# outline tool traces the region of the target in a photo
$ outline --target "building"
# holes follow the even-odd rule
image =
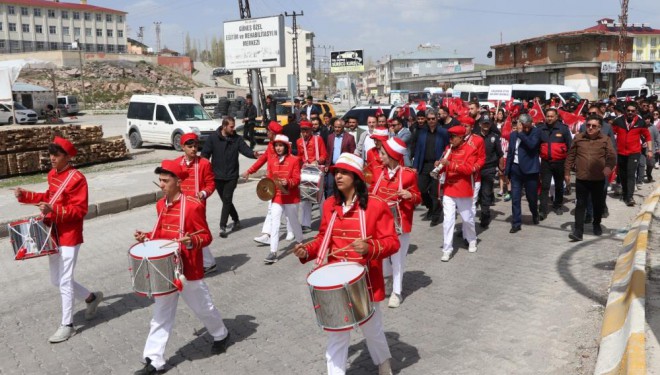
[[[287,76],[294,74],[293,53],[293,33],[291,27],[285,27],[285,67],[267,68],[261,69],[262,79],[265,93],[277,91],[288,91]],[[313,83],[312,79],[314,60],[313,56],[314,34],[315,33],[298,28],[298,55],[299,77],[299,85],[301,93],[311,92]],[[247,70],[233,70],[233,77],[234,83],[238,86],[249,87]]]
[[[90,5],[84,0],[79,3],[67,3],[58,1],[34,0],[0,0],[0,53],[16,53],[75,49],[77,40],[84,52],[96,52],[123,53],[127,51],[126,12]]]
[[[377,95],[382,95],[390,91],[393,80],[404,80],[410,78],[429,76],[452,72],[470,71],[474,70],[473,58],[459,55],[455,53],[448,53],[442,52],[437,46],[421,45],[414,51],[390,55],[377,62],[376,67],[376,83]],[[373,89],[369,87],[366,89],[373,94]]]
[[[650,28],[647,24],[641,23],[643,24],[633,24],[632,28],[634,31],[634,37],[632,57],[632,61],[651,61],[655,62],[660,61],[660,30]]]

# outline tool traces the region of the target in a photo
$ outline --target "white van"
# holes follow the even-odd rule
[[[572,98],[579,102],[582,98],[577,94],[576,90],[568,86],[561,85],[541,84],[512,84],[512,98],[518,100],[526,100],[530,101],[537,97],[544,101],[548,101],[552,98],[559,98],[563,104]]]
[[[219,123],[213,120],[199,103],[193,97],[166,95],[133,95],[130,100],[127,117],[127,128],[126,133],[132,148],[140,148],[143,142],[171,145],[177,150],[181,151],[180,140],[182,134],[193,132],[199,136],[201,143],[218,128]]]
[[[452,92],[452,97],[459,97],[466,102],[470,102],[476,100],[479,102],[480,106],[493,106],[493,103],[488,102],[488,98],[489,86],[476,85],[472,84],[458,84],[453,87]]]
[[[62,96],[57,96],[57,106],[60,111],[61,115],[73,115],[79,113],[79,104],[76,96],[72,95],[66,95]]]
[[[634,99],[637,97],[644,96],[648,97],[654,94],[654,90],[647,85],[647,79],[643,77],[638,77],[636,78],[629,78],[624,80],[620,88],[616,91],[616,95],[617,99],[625,101],[627,97],[628,98]]]

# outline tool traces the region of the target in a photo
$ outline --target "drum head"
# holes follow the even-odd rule
[[[361,275],[365,270],[364,266],[354,262],[338,262],[336,263],[328,264],[315,270],[308,276],[307,281],[309,285],[321,288],[340,286],[345,283],[350,283]]]
[[[138,258],[149,258],[151,259],[169,255],[173,253],[178,247],[178,243],[172,243],[162,248],[160,247],[170,242],[170,240],[152,240],[150,241],[146,241],[142,243],[139,243],[130,248],[129,252],[133,257]]]

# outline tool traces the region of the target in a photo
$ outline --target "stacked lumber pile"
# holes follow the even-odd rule
[[[128,150],[121,136],[104,139],[101,126],[82,125],[64,125],[60,126],[38,126],[0,130],[0,178],[17,175],[50,170],[51,166],[48,151],[48,147],[54,137],[59,136],[69,139],[76,147],[79,154],[71,161],[75,165],[85,165],[123,159],[129,156]]]

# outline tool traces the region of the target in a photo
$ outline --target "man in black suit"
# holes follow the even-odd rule
[[[541,137],[540,130],[533,126],[532,119],[528,114],[522,114],[519,118],[519,122],[517,131],[513,131],[510,136],[508,154],[505,175],[509,177],[512,187],[512,227],[509,233],[515,233],[521,230],[521,208],[522,190],[524,187],[526,196],[532,216],[533,224],[539,224],[538,203],[538,179],[540,171],[540,164],[539,157]]]

